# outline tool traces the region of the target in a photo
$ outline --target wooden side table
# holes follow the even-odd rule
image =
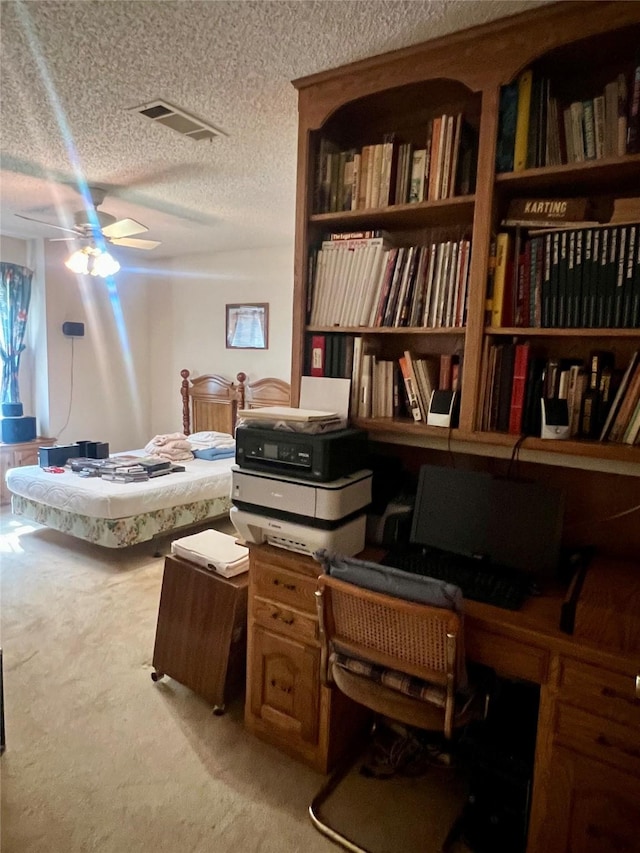
[[[38,448],[55,444],[56,438],[37,437],[33,440],[28,442],[10,443],[0,442],[0,505],[11,504],[11,494],[6,485],[5,479],[6,471],[12,468],[34,465],[38,465]]]
[[[174,555],[166,556],[165,562],[154,649],[152,680],[157,681],[166,675],[187,686],[214,706],[214,713],[222,714],[227,700],[240,693],[244,685],[246,668],[247,604],[248,572],[229,579]]]

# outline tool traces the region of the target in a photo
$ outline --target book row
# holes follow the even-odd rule
[[[471,244],[467,239],[435,242],[425,246],[389,247],[381,236],[362,240],[326,240],[320,250],[312,252],[309,275],[312,283],[309,289],[308,325],[352,327],[462,327],[466,324]]]
[[[604,90],[594,92],[587,98],[559,99],[554,92],[554,81],[530,68],[525,69],[515,81],[502,87],[500,96],[498,141],[496,151],[496,171],[501,172],[519,171],[525,169],[594,160],[640,152],[640,52],[635,67],[628,73],[621,72],[604,86]]]
[[[640,224],[580,228],[569,228],[537,234],[520,230],[498,232],[493,248],[495,263],[490,263],[487,302],[487,322],[494,327],[601,328],[640,328]]]
[[[608,351],[593,350],[588,360],[549,357],[534,350],[529,342],[509,341],[491,345],[488,352],[483,400],[482,430],[509,432],[515,435],[540,435],[542,426],[542,401],[566,401],[567,437],[593,439],[633,445],[640,443],[640,351],[636,352],[624,370],[616,368],[614,354]]]
[[[367,418],[386,417],[409,417],[418,422],[426,422],[431,396],[434,390],[449,390],[459,392],[461,385],[461,355],[449,354],[418,356],[407,350],[397,359],[384,358],[368,350],[362,337],[339,333],[315,333],[306,335],[304,375],[351,379],[350,410],[351,417]]]
[[[477,150],[477,134],[460,112],[455,115],[442,114],[429,121],[423,145],[401,140],[395,133],[386,134],[382,143],[340,150],[324,137],[319,146],[315,212],[322,213],[379,208],[394,205],[450,198],[456,195],[466,195],[474,191]]]

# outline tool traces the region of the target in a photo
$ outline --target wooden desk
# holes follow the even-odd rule
[[[640,688],[635,685],[640,671],[640,650],[602,649],[597,642],[567,635],[559,630],[562,597],[560,593],[530,599],[518,612],[466,600],[465,639],[467,658],[492,668],[505,677],[524,679],[540,685],[540,697],[528,853],[615,853],[640,850]],[[244,720],[251,731],[324,772],[333,766],[365,719],[360,710],[343,702],[337,691],[319,685],[319,642],[313,597],[319,565],[310,558],[268,546],[250,546],[247,695]],[[626,594],[632,608],[637,604],[637,585]]]
[[[244,685],[246,653],[246,614],[248,579],[247,573],[227,578],[178,557],[166,556],[158,616],[153,661],[152,679],[156,681],[166,674],[188,687],[211,703],[216,713],[222,713],[227,700]]]
[[[466,605],[465,637],[468,657],[510,677],[523,678],[541,685],[532,799],[527,853],[609,853],[640,850],[640,649],[624,639],[632,636],[628,629],[620,636],[618,649],[600,647],[597,639],[571,636],[559,631],[561,596],[547,596],[529,600],[521,611],[511,612],[467,600]],[[626,613],[635,613],[637,625],[640,567],[634,583],[615,592],[620,603],[626,598]],[[615,567],[604,562],[593,566],[593,572],[614,573]],[[614,614],[622,625],[625,621],[625,613]],[[611,635],[609,628],[603,625],[600,633]]]

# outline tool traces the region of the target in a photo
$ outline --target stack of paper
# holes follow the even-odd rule
[[[337,412],[331,411],[304,409],[281,406],[270,406],[253,409],[242,409],[238,411],[238,417],[248,420],[255,421],[275,420],[310,423],[311,422],[326,422],[339,419]]]
[[[225,577],[232,577],[249,570],[249,548],[237,544],[233,535],[229,535],[213,529],[209,529],[202,532],[181,538],[172,542],[171,547],[171,553],[202,566]]]

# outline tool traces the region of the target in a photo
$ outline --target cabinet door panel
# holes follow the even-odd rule
[[[21,467],[33,465],[38,465],[38,451],[37,447],[30,447],[14,451],[14,467]]]
[[[288,732],[306,742],[317,743],[318,732],[319,651],[302,643],[255,626],[253,633],[254,670],[252,674],[251,695],[251,713],[283,732]]]
[[[529,853],[637,853],[639,846],[640,808],[640,780],[635,776],[623,773],[611,767],[575,754],[569,750],[559,747],[554,750],[550,765],[549,800],[548,814],[535,846],[529,845]]]

